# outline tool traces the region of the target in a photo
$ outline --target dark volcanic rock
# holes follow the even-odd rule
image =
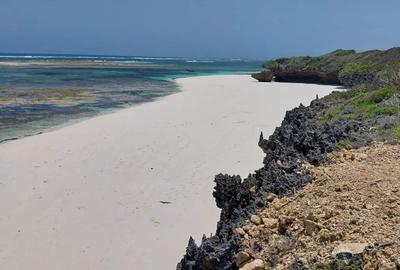
[[[273,73],[269,70],[265,69],[261,71],[262,72],[252,74],[251,77],[259,81],[260,82],[271,82],[273,79]]]
[[[177,269],[186,269],[190,270],[201,269],[220,270],[237,269],[235,265],[236,254],[238,251],[238,245],[236,242],[237,240],[233,238],[226,241],[222,241],[216,236],[207,239],[204,236],[200,246],[199,247],[195,244],[193,239],[190,238],[186,254],[179,264],[178,263]]]
[[[367,85],[381,86],[385,86],[384,82],[379,82],[379,78],[378,78],[376,73],[374,70],[366,68],[361,70],[356,70],[352,72],[346,72],[342,71],[338,74],[338,78],[341,83],[341,84],[349,86],[362,85],[369,84]]]

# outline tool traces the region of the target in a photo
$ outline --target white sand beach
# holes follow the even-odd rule
[[[219,75],[177,79],[183,91],[158,100],[97,117],[53,131],[0,145],[0,269],[11,270],[99,270],[103,269],[134,270],[174,269],[183,254],[190,234],[199,242],[203,233],[209,234],[215,231],[219,213],[212,196],[214,175],[220,173],[239,174],[244,177],[262,166],[263,154],[257,143],[261,130],[267,137],[280,124],[286,111],[302,103],[307,105],[318,94],[321,98],[337,87],[306,84],[274,83],[258,83],[248,75]],[[160,201],[171,202],[164,205]]]

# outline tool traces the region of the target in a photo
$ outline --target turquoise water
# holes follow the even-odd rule
[[[0,55],[0,142],[12,139],[39,133],[74,120],[90,117],[108,111],[150,101],[175,92],[179,90],[173,79],[181,77],[215,74],[250,73],[259,70],[261,62],[240,60],[219,60],[175,58],[136,57],[114,56],[48,55]]]

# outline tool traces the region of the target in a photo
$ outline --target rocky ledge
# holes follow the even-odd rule
[[[297,108],[287,112],[282,123],[267,140],[260,134],[259,145],[265,153],[264,166],[243,180],[239,176],[217,175],[215,179],[216,186],[213,194],[217,205],[221,210],[220,222],[218,222],[216,234],[208,238],[204,237],[199,246],[190,238],[185,256],[178,264],[177,269],[188,270],[200,269],[215,270],[239,269],[244,262],[248,262],[243,269],[264,269],[270,259],[274,265],[274,259],[268,255],[258,256],[259,253],[243,253],[243,239],[237,229],[246,225],[254,214],[260,212],[271,204],[271,193],[278,198],[295,196],[296,192],[312,182],[313,176],[304,164],[317,167],[324,165],[329,159],[329,153],[349,148],[357,148],[369,145],[372,141],[384,141],[396,144],[400,139],[400,92],[398,80],[389,80],[384,87],[374,85],[368,80],[358,82],[351,90],[333,93],[323,98],[314,100],[308,107],[301,105]],[[256,221],[254,217],[252,223],[263,222],[262,218]],[[397,70],[388,70],[396,74]],[[289,267],[284,269],[302,269]]]
[[[270,70],[266,69],[265,69],[258,73],[255,73],[251,75],[252,77],[260,82],[270,82],[274,79],[273,76],[274,76],[272,72]]]

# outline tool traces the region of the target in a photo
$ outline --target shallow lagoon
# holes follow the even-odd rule
[[[180,77],[214,74],[235,73],[249,73],[258,70],[262,63],[255,61],[231,60],[219,60],[170,58],[95,56],[41,55],[0,55],[0,142],[11,139],[39,133],[52,128],[102,113],[144,102],[150,101],[175,92],[179,90],[173,79]]]

